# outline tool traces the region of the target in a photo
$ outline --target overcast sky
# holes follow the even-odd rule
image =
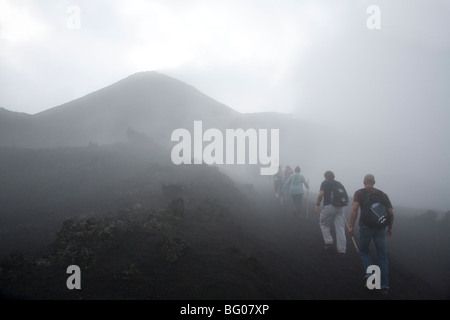
[[[390,142],[385,157],[394,160],[402,157],[402,163],[398,163],[397,187],[406,186],[426,195],[428,205],[441,209],[450,209],[450,150],[450,133],[448,126],[450,115],[450,0],[400,0],[333,0],[327,1],[275,0],[57,0],[0,0],[0,107],[33,114],[72,100],[118,81],[138,71],[156,70],[191,84],[202,92],[240,112],[275,111],[289,113],[310,122],[336,126],[349,131],[349,148],[355,134],[377,136]],[[421,200],[414,196],[411,202],[419,206]],[[380,12],[368,10],[371,5],[376,5]],[[395,153],[402,148],[401,157]],[[381,28],[368,29],[368,25]]]

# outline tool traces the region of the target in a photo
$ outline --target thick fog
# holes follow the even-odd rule
[[[318,190],[325,170],[333,170],[351,193],[362,186],[362,179],[367,172],[375,175],[378,187],[391,195],[392,204],[427,209],[450,210],[450,169],[450,137],[448,127],[450,95],[448,91],[450,76],[450,5],[448,1],[312,1],[126,1],[41,1],[37,2],[0,0],[0,108],[34,114],[73,100],[109,85],[139,71],[154,70],[188,83],[207,95],[239,112],[248,113],[273,111],[287,113],[309,125],[300,135],[288,139],[298,139],[297,149],[288,151],[281,164],[300,165],[313,190]],[[278,128],[283,138],[283,128]]]

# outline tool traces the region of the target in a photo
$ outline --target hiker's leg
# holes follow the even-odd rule
[[[281,196],[280,194],[279,181],[275,181],[274,183],[274,187],[275,197],[276,197],[279,202],[280,200],[280,196]]]
[[[378,264],[380,268],[381,274],[381,288],[389,288],[388,265],[388,260],[386,240],[386,228],[382,228],[376,230],[374,234],[374,242],[377,254]]]
[[[280,181],[276,181],[275,184],[275,194],[277,195],[277,199],[281,194],[282,184]]]
[[[297,197],[297,201],[296,199],[297,203],[296,202],[297,213],[299,215],[301,215],[302,211],[302,204],[303,194],[298,194]]]
[[[341,208],[335,207],[337,211],[334,221],[335,230],[336,234],[337,250],[340,253],[346,253],[346,242],[345,227],[345,223],[344,208],[340,207]]]
[[[373,236],[373,229],[368,227],[362,226],[359,230],[359,252],[362,262],[364,270],[364,274],[368,277],[371,275],[367,273],[367,268],[373,264],[370,256],[369,249],[370,243]]]
[[[330,226],[334,216],[332,210],[333,212],[333,206],[329,205],[328,205],[323,208],[321,213],[320,216],[319,224],[321,229],[325,244],[333,244],[334,242],[330,230]]]
[[[297,204],[296,206],[297,200],[297,195],[293,195],[295,194],[291,195],[292,200],[292,204],[294,209],[293,215],[296,216],[298,214],[297,209]]]
[[[301,211],[301,206],[300,208],[301,202],[301,195],[299,194],[294,194],[293,196],[292,194],[293,207],[294,205],[295,213],[293,213],[297,216],[299,215]]]

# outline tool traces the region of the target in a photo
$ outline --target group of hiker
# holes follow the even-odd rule
[[[309,184],[301,173],[301,169],[297,166],[294,171],[290,166],[286,166],[285,170],[283,171],[280,165],[278,172],[274,176],[275,195],[282,205],[284,200],[284,195],[290,194],[294,207],[294,216],[300,216],[302,211],[303,197],[304,192],[303,185],[309,190]]]
[[[392,236],[392,227],[394,220],[393,208],[388,195],[375,187],[375,177],[371,174],[367,174],[363,179],[364,188],[357,190],[354,194],[349,223],[345,216],[344,207],[348,205],[348,196],[344,186],[336,180],[333,171],[326,171],[319,192],[315,208],[316,213],[320,214],[319,223],[324,242],[324,251],[335,251],[341,255],[345,255],[347,244],[345,230],[346,224],[349,233],[360,256],[364,270],[364,275],[367,280],[372,274],[367,269],[373,265],[370,253],[370,244],[373,240],[375,248],[381,275],[379,291],[382,294],[387,294],[389,289],[388,264],[386,238]],[[276,198],[282,203],[286,195],[290,195],[293,203],[295,216],[302,216],[302,201],[304,192],[303,186],[309,191],[309,183],[301,173],[300,167],[296,167],[294,171],[287,165],[284,171],[280,165],[278,172],[273,177]],[[354,238],[355,225],[359,210],[361,212],[359,220],[359,246]],[[331,224],[334,224],[336,242],[331,232]]]

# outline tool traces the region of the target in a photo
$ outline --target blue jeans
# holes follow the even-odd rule
[[[388,261],[386,239],[386,228],[380,228],[380,229],[361,226],[359,232],[359,251],[363,266],[366,274],[366,278],[371,275],[366,273],[368,267],[373,265],[372,260],[370,256],[369,250],[370,242],[373,240],[376,249],[376,253],[378,261],[378,265],[380,269],[381,273],[381,288],[389,288],[388,269]]]
[[[302,202],[303,194],[293,194],[292,197],[294,207],[296,211],[296,215],[301,214],[302,210]]]

